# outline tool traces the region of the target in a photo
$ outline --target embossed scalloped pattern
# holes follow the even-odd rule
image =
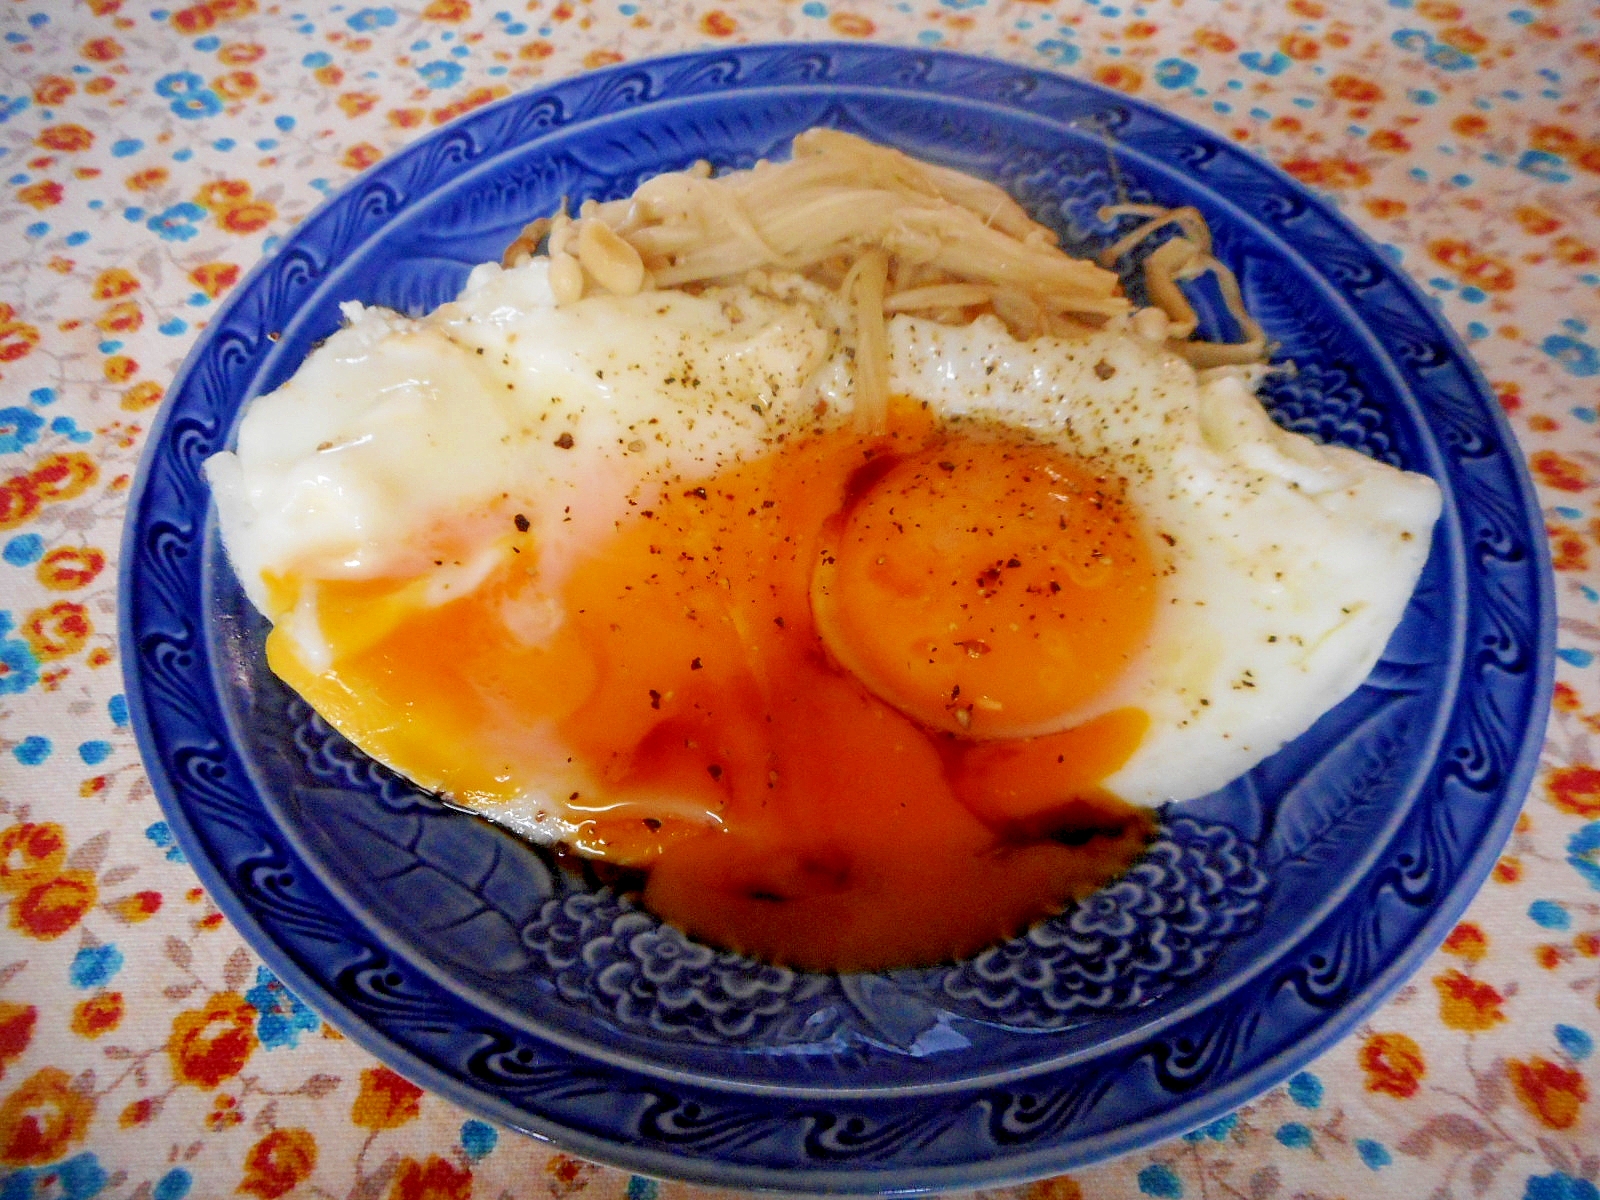
[[[641,1170],[717,1183],[816,1190],[970,1185],[1062,1169],[1192,1127],[1284,1076],[1358,1019],[1440,939],[1493,861],[1530,777],[1550,678],[1552,605],[1532,497],[1495,405],[1459,347],[1397,271],[1319,200],[1221,140],[1135,102],[1070,79],[952,55],[866,46],[745,47],[626,66],[573,79],[474,113],[383,163],[318,212],[237,290],[195,350],[157,422],[130,508],[123,555],[122,628],[130,705],[151,778],[206,886],[279,975],[368,1046],[423,1082],[499,1120]],[[1209,964],[1163,935],[1160,948],[1196,968],[1154,996],[1129,988],[1082,1031],[1069,1017],[1093,984],[1047,990],[1065,1020],[1037,1033],[1038,1003],[1010,1009],[1001,952],[964,997],[893,976],[855,977],[840,1003],[728,1003],[741,974],[689,988],[689,976],[716,977],[715,956],[618,916],[575,935],[586,946],[642,938],[641,949],[608,965],[617,1026],[551,1023],[561,992],[509,998],[379,918],[384,889],[351,890],[337,842],[316,843],[316,822],[295,823],[345,787],[309,777],[270,719],[249,629],[207,532],[208,499],[198,467],[222,443],[245,395],[275,384],[336,321],[339,299],[385,299],[385,265],[415,253],[443,278],[483,257],[555,190],[614,195],[644,172],[702,156],[742,164],[818,120],[853,128],[1001,179],[1076,245],[1103,235],[1095,207],[1115,179],[1159,201],[1198,203],[1303,374],[1272,395],[1280,420],[1435,474],[1450,506],[1423,586],[1371,685],[1239,785],[1187,807],[1196,832],[1227,849],[1224,895],[1257,893],[1204,910],[1222,931]],[[461,851],[387,783],[330,758],[325,771],[380,793],[372,836],[438,863]],[[575,945],[526,934],[556,909],[579,925],[607,901],[552,891],[517,929],[515,949],[561,980]],[[683,999],[706,1010],[675,1030],[679,1053],[652,1055],[620,1022],[651,1024]],[[1367,750],[1383,803],[1314,769]],[[768,1048],[690,1045],[719,1021],[732,1039],[747,1018]],[[521,867],[493,868],[475,886],[539,890]],[[860,1021],[865,1047],[818,1039],[827,1023]],[[1097,938],[1121,919],[1110,899],[1074,936]],[[427,304],[443,284],[417,274],[409,303]],[[1169,898],[1172,930],[1200,917]]]

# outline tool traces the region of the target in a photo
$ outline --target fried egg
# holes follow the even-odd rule
[[[554,301],[546,262],[476,268],[460,298],[418,321],[358,305],[288,384],[248,406],[232,450],[207,463],[228,556],[251,600],[271,622],[270,666],[358,746],[415,781],[530,837],[650,870],[645,903],[709,941],[800,965],[850,969],[924,961],[970,952],[1100,881],[1061,831],[1086,830],[1132,857],[1149,825],[1126,810],[1208,793],[1274,752],[1360,684],[1398,621],[1425,560],[1441,497],[1431,480],[1280,430],[1237,370],[1201,374],[1122,318],[1082,337],[1016,340],[992,317],[957,327],[903,315],[888,321],[891,409],[886,427],[863,433],[851,422],[851,357],[830,304],[805,282]]]

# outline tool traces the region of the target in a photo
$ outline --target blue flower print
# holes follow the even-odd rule
[[[74,987],[81,989],[97,988],[109,982],[121,968],[124,962],[124,956],[114,944],[103,944],[96,946],[81,948],[76,954],[69,968],[69,980]]]
[[[0,611],[0,695],[20,694],[38,682],[40,665],[26,641],[6,637],[14,627],[14,619],[9,611]]]
[[[1185,1141],[1193,1143],[1209,1140],[1216,1142],[1225,1141],[1238,1124],[1238,1114],[1229,1114],[1183,1135]]]
[[[1530,1177],[1527,1182],[1523,1200],[1600,1200],[1600,1190],[1589,1180],[1576,1178],[1565,1173],[1558,1172],[1550,1175]]]
[[[1167,89],[1176,89],[1190,86],[1198,76],[1198,69],[1194,64],[1178,58],[1167,58],[1156,63],[1153,74],[1158,85]]]
[[[173,101],[170,107],[175,114],[184,119],[194,119],[214,115],[223,111],[224,103],[214,91],[207,89]]]
[[[146,226],[165,240],[172,241],[187,241],[199,233],[195,223],[205,216],[205,210],[192,202],[183,202],[172,206],[162,212],[151,217],[146,222]]]
[[[1571,374],[1582,378],[1600,374],[1600,351],[1587,343],[1566,335],[1552,335],[1542,340],[1541,349],[1558,362]]]
[[[100,1195],[110,1179],[93,1152],[84,1152],[51,1166],[39,1168],[25,1168],[8,1175],[0,1183],[0,1200],[91,1200]]]
[[[1288,1085],[1288,1092],[1292,1100],[1299,1106],[1314,1110],[1320,1106],[1324,1092],[1323,1085],[1316,1075],[1309,1072],[1301,1072],[1292,1078]]]
[[[1392,1162],[1392,1157],[1386,1148],[1380,1143],[1371,1139],[1357,1139],[1355,1146],[1364,1164],[1369,1168],[1376,1171]]]
[[[459,62],[440,60],[425,64],[417,70],[424,82],[431,88],[438,89],[453,86],[463,77],[464,69]]]
[[[1036,51],[1050,59],[1058,66],[1070,66],[1076,63],[1080,56],[1080,50],[1073,42],[1061,39],[1053,38],[1042,41],[1035,46]]]
[[[1176,1173],[1167,1164],[1157,1163],[1146,1166],[1138,1173],[1137,1182],[1141,1194],[1163,1200],[1181,1200],[1184,1194],[1182,1182]]]
[[[1568,863],[1578,871],[1595,890],[1600,890],[1600,821],[1587,824],[1574,833],[1568,841]]]
[[[300,1033],[312,1031],[319,1027],[321,1021],[306,1005],[295,996],[263,965],[257,968],[256,985],[245,993],[245,999],[260,1013],[256,1035],[267,1050],[297,1046]]]
[[[388,7],[374,8],[367,7],[361,9],[348,18],[346,23],[353,30],[360,32],[370,31],[380,27],[392,26],[396,23],[397,15],[394,9]]]
[[[171,101],[170,108],[177,115],[188,120],[221,112],[224,106],[220,97],[206,86],[202,77],[191,72],[175,72],[164,76],[156,82],[155,89],[158,95]]]
[[[1281,1145],[1291,1149],[1301,1149],[1310,1147],[1313,1143],[1313,1135],[1311,1130],[1303,1124],[1298,1122],[1289,1122],[1280,1126],[1275,1133],[1275,1138]]]
[[[1270,55],[1264,55],[1258,51],[1248,51],[1240,55],[1240,62],[1249,69],[1273,76],[1282,74],[1292,63],[1288,56],[1279,51],[1275,51]]]
[[[8,454],[18,452],[24,447],[37,441],[44,424],[43,419],[29,409],[17,405],[0,409],[0,453]]]
[[[175,72],[164,76],[157,81],[155,88],[157,95],[167,99],[172,99],[204,89],[205,84],[202,77],[191,72]]]
[[[460,1137],[461,1145],[469,1160],[475,1162],[487,1156],[495,1147],[498,1141],[498,1133],[494,1127],[475,1119],[469,1119],[461,1126]]]

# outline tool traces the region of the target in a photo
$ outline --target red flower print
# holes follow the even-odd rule
[[[1554,451],[1541,450],[1530,457],[1530,465],[1541,483],[1556,490],[1577,493],[1593,485],[1593,481],[1581,464]]]
[[[248,65],[259,60],[265,53],[265,47],[255,43],[227,43],[218,52],[218,59],[225,65],[237,67]]]
[[[1387,1094],[1399,1098],[1408,1098],[1416,1093],[1426,1073],[1426,1065],[1420,1048],[1414,1040],[1402,1033],[1375,1033],[1367,1038],[1359,1051],[1358,1059],[1365,1077],[1365,1087],[1370,1092]]]
[[[194,198],[195,203],[215,213],[223,211],[236,205],[252,201],[253,191],[249,182],[237,179],[220,179],[211,181],[202,186]]]
[[[382,152],[375,146],[369,143],[359,143],[348,148],[342,159],[342,164],[351,170],[363,170],[372,165],[381,158]],[[341,96],[341,106],[345,98]]]
[[[860,38],[871,37],[876,31],[875,23],[869,18],[854,13],[834,12],[829,16],[829,24],[833,31],[843,36]]]
[[[1350,187],[1364,187],[1371,183],[1371,173],[1366,166],[1352,159],[1340,157],[1321,159],[1309,157],[1299,157],[1279,164],[1290,174],[1303,182],[1313,185],[1331,188]]]
[[[20,474],[12,477],[0,486],[0,530],[14,528],[31,519],[41,506],[40,498],[31,476]]]
[[[255,232],[265,227],[277,218],[275,207],[268,202],[253,200],[224,209],[218,217],[218,224],[224,229],[232,233],[242,234]]]
[[[1202,29],[1195,34],[1195,44],[1199,49],[1206,50],[1221,54],[1230,54],[1238,48],[1238,43],[1226,34],[1218,30]]]
[[[109,300],[127,295],[137,290],[140,285],[136,276],[122,267],[113,267],[104,271],[97,277],[92,289],[92,296],[98,300]]]
[[[1546,531],[1550,541],[1553,567],[1559,571],[1583,571],[1588,569],[1587,544],[1581,533],[1568,527],[1550,525]]]
[[[94,905],[98,897],[97,883],[93,875],[85,871],[66,871],[30,888],[13,902],[10,915],[10,925],[25,935],[41,941],[53,940],[73,928]]]
[[[1440,997],[1440,1015],[1443,1022],[1451,1028],[1467,1032],[1477,1032],[1487,1030],[1507,1019],[1499,1007],[1505,998],[1491,985],[1474,979],[1458,970],[1453,969],[1433,978]]]
[[[229,100],[242,100],[254,94],[259,89],[259,79],[253,72],[242,70],[234,70],[220,75],[212,80],[212,88],[221,96]]]
[[[4,1076],[6,1065],[20,1056],[26,1049],[31,1040],[37,1016],[37,1009],[32,1005],[24,1005],[11,1001],[0,1000],[0,1079]]]
[[[94,1114],[95,1104],[93,1097],[74,1090],[66,1072],[54,1067],[46,1067],[33,1074],[0,1104],[0,1162],[10,1166],[40,1165],[52,1162],[63,1155],[67,1148],[83,1139]]]
[[[64,863],[67,850],[64,828],[55,823],[39,823],[23,822],[0,831],[0,891],[12,894],[20,894],[55,876]]]
[[[120,992],[99,993],[81,1002],[75,1007],[71,1023],[72,1030],[83,1038],[93,1039],[117,1028],[124,1014],[124,998]]]
[[[162,1106],[162,1097],[147,1097],[134,1101],[127,1105],[119,1116],[118,1125],[125,1129],[134,1127],[147,1123],[160,1113]]]
[[[241,1070],[256,1046],[255,1026],[256,1008],[235,991],[213,994],[202,1007],[179,1013],[174,1019],[167,1047],[174,1078],[179,1082],[206,1089],[214,1088]]]
[[[1319,57],[1320,47],[1315,38],[1299,33],[1286,35],[1280,42],[1280,49],[1287,57],[1299,61],[1311,61]]]
[[[1586,818],[1600,818],[1600,769],[1590,764],[1576,764],[1551,770],[1545,780],[1548,797],[1561,810]]]
[[[53,74],[42,77],[35,86],[33,96],[36,104],[47,107],[58,105],[76,92],[76,83],[68,77]]]
[[[58,182],[45,180],[20,188],[16,194],[17,199],[23,203],[40,210],[59,204],[63,197],[63,188]]]
[[[125,184],[130,190],[139,192],[152,190],[166,182],[169,176],[167,169],[163,167],[152,167],[135,173],[127,178]],[[120,267],[112,270],[121,271]]]
[[[429,1155],[424,1165],[410,1158],[402,1159],[397,1169],[387,1200],[470,1200],[472,1185],[472,1174],[469,1168],[460,1167],[437,1155]]]
[[[1143,82],[1143,74],[1137,68],[1125,63],[1107,63],[1097,68],[1092,74],[1095,81],[1105,86],[1131,94],[1139,90]]]
[[[546,1162],[546,1173],[549,1177],[551,1193],[558,1198],[565,1197],[583,1189],[588,1179],[597,1169],[594,1165],[564,1154],[555,1154]]]
[[[1468,55],[1479,55],[1489,47],[1488,39],[1470,27],[1456,26],[1441,30],[1437,38],[1443,43]]]
[[[77,602],[64,600],[29,613],[20,630],[34,654],[42,662],[63,658],[79,651],[94,630],[86,608]]]
[[[313,1173],[317,1160],[317,1144],[313,1135],[303,1128],[275,1129],[255,1144],[246,1156],[243,1177],[236,1191],[253,1195],[263,1200],[276,1200],[292,1191]]]
[[[1331,94],[1337,98],[1351,103],[1368,104],[1376,103],[1384,98],[1384,93],[1381,87],[1373,81],[1351,74],[1339,74],[1330,79],[1328,84]]]
[[[1506,1070],[1518,1099],[1544,1125],[1553,1129],[1570,1129],[1578,1119],[1582,1105],[1588,1098],[1586,1083],[1580,1073],[1540,1057],[1535,1057],[1526,1062],[1513,1059],[1506,1062]]]
[[[47,127],[41,131],[36,140],[36,144],[43,148],[59,152],[75,152],[87,149],[93,144],[94,136],[88,129],[76,124],[62,125]]]
[[[1465,921],[1458,924],[1446,939],[1443,945],[1444,950],[1468,961],[1478,961],[1485,955],[1488,945],[1487,937],[1475,923]]]
[[[1023,1200],[1085,1200],[1081,1186],[1074,1180],[1065,1175],[1038,1181],[1027,1186],[1023,1193]]]
[[[376,93],[366,92],[351,92],[340,95],[337,102],[345,114],[350,117],[357,117],[372,109],[380,98]],[[361,166],[371,165],[380,155],[376,148],[367,143],[361,143],[358,147],[354,147],[346,153],[345,159],[346,165]],[[372,152],[370,161],[358,164],[351,163],[351,159],[355,152],[363,147]]]
[[[144,317],[143,311],[137,301],[124,300],[111,305],[96,323],[97,327],[108,333],[130,333],[142,328]]]
[[[39,332],[35,326],[15,319],[11,305],[0,303],[0,362],[16,361],[30,353],[39,340]]]
[[[107,37],[87,40],[81,48],[80,53],[86,59],[97,62],[110,62],[123,57],[124,51],[120,44],[114,39]]]
[[[362,1071],[360,1091],[352,1107],[351,1122],[359,1127],[376,1131],[397,1128],[419,1116],[423,1090],[384,1066]]]
[[[190,270],[189,277],[204,294],[214,299],[222,295],[236,283],[240,276],[240,268],[235,264],[223,262],[207,262]]]
[[[202,33],[214,27],[217,21],[217,15],[209,4],[201,3],[171,13],[170,20],[174,29],[187,36]]]
[[[127,411],[138,411],[152,407],[159,402],[164,393],[160,385],[148,380],[136,384],[124,393],[120,406]]]

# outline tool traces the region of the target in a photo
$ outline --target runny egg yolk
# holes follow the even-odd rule
[[[1154,615],[1157,569],[1131,504],[1089,464],[1036,444],[938,428],[916,405],[898,404],[888,433],[868,438],[842,428],[793,438],[778,452],[732,466],[700,484],[669,486],[647,497],[566,578],[554,631],[530,639],[527,608],[541,604],[535,546],[521,521],[498,568],[471,593],[442,604],[417,604],[414,582],[321,583],[314,604],[333,662],[326,672],[309,668],[280,623],[267,642],[272,668],[357,745],[419,782],[485,811],[552,791],[551,779],[591,780],[555,798],[583,821],[570,841],[580,853],[647,870],[644,904],[696,937],[758,957],[815,970],[869,970],[934,962],[975,952],[1117,876],[1145,847],[1151,820],[1097,786],[1131,756],[1147,725],[1142,711],[1117,708],[1063,732],[1037,733],[1107,690],[1144,644]],[[273,606],[285,612],[304,599],[291,581],[277,581]]]
[[[830,650],[879,696],[933,728],[984,738],[1021,736],[1061,726],[1063,717],[1106,691],[1141,648],[1153,619],[1156,589],[1145,540],[1115,483],[1049,447],[963,438],[864,469],[813,581],[817,614]]]

